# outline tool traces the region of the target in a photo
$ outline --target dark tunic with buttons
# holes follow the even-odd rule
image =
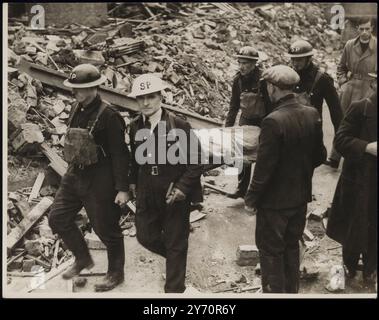
[[[165,155],[163,150],[158,150],[158,134],[168,150],[173,147],[174,140],[166,138],[171,129],[168,113],[164,109],[160,121],[154,129],[151,136],[145,131],[145,136],[137,141],[136,136],[139,129],[146,129],[142,115],[132,121],[130,131],[130,142],[132,153],[132,166],[130,174],[130,184],[137,184],[136,219],[137,240],[146,248],[166,258],[166,277],[165,292],[179,293],[185,291],[185,280],[189,230],[190,201],[200,201],[196,196],[201,192],[200,177],[203,171],[203,166],[196,164],[181,164],[159,163],[159,156]],[[171,182],[186,195],[186,200],[174,202],[170,207],[166,203],[166,196]],[[136,155],[140,147],[147,142],[149,138],[155,146],[155,152],[146,151],[143,155],[153,161],[149,164],[143,164],[137,163]],[[189,123],[175,116],[175,128],[185,131],[187,147],[191,144],[190,127]],[[190,149],[182,144],[183,140],[177,142],[183,151],[187,149],[186,156],[191,159]],[[161,134],[158,127],[164,121],[166,125],[166,131]],[[195,136],[191,138],[198,140]]]
[[[337,132],[339,124],[342,118],[342,111],[338,95],[335,87],[333,79],[326,73],[322,73],[320,78],[314,86],[313,92],[310,91],[314,83],[317,72],[322,72],[311,62],[310,65],[302,71],[298,72],[300,76],[300,81],[294,91],[296,93],[308,92],[311,96],[310,98],[311,102],[311,106],[317,109],[322,120],[322,108],[324,100],[325,100],[328,106],[331,118],[335,132]]]

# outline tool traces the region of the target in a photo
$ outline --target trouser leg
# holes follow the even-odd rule
[[[189,221],[190,209],[189,202],[185,200],[185,201],[176,202],[171,206],[167,206],[163,223],[164,239],[166,250],[166,276],[165,293],[180,293],[185,291],[185,282],[187,258],[188,249],[189,227],[190,222]]]
[[[238,176],[238,192],[242,194],[243,195],[245,195],[249,186],[251,178],[252,166],[251,164],[245,164],[244,162],[243,167],[243,168],[241,172]]]
[[[123,273],[124,271],[125,256],[124,247],[124,241],[121,229],[119,225],[119,221],[121,213],[119,206],[114,203],[114,197],[102,199],[96,196],[96,194],[89,194],[84,203],[89,219],[94,231],[107,248],[108,262],[108,272],[114,272]]]
[[[162,231],[163,229],[159,210],[157,209],[153,198],[156,196],[151,193],[146,189],[140,188],[137,194],[135,226],[136,226],[136,234],[138,242],[147,249],[151,251],[164,257],[166,257],[166,249],[164,244]]]
[[[257,213],[256,232],[256,244],[259,250],[261,268],[262,282],[262,288],[264,293],[283,293],[285,289],[284,258],[285,245],[284,240],[284,236],[287,223],[286,219],[279,211],[259,208]]]
[[[342,249],[343,261],[344,265],[346,266],[348,270],[352,275],[356,272],[360,256],[361,253],[353,250],[347,246],[343,245]]]
[[[49,214],[49,224],[53,232],[58,234],[68,248],[74,255],[77,260],[85,260],[90,257],[88,248],[81,232],[75,223],[75,217],[83,206],[82,202],[78,194],[78,190],[74,187],[75,185],[73,177],[64,176],[60,187],[56,194],[54,201]]]
[[[285,236],[286,247],[284,256],[285,274],[285,285],[286,293],[298,293],[299,288],[300,276],[299,270],[300,266],[299,255],[299,241],[303,235],[306,219],[306,206],[293,210],[293,215],[289,219],[287,228]]]

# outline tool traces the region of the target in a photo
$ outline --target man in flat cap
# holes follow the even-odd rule
[[[299,288],[299,242],[303,233],[306,219],[307,203],[312,200],[312,178],[314,169],[326,160],[326,150],[323,144],[323,136],[320,115],[314,107],[307,107],[299,103],[293,92],[294,87],[299,81],[299,75],[288,66],[278,65],[265,70],[262,76],[267,82],[267,90],[274,108],[272,112],[262,121],[257,159],[252,181],[245,197],[246,209],[257,213],[256,234],[256,243],[259,250],[261,268],[263,293],[297,293]]]
[[[88,64],[81,64],[74,68],[69,78],[63,82],[66,87],[72,88],[73,94],[77,102],[72,108],[68,123],[68,129],[65,137],[64,156],[69,165],[67,172],[63,177],[49,215],[49,223],[53,231],[58,234],[75,257],[75,263],[62,275],[64,279],[70,279],[80,274],[81,270],[92,268],[93,262],[83,235],[75,223],[75,218],[79,211],[84,207],[94,231],[107,248],[108,266],[107,273],[103,280],[95,285],[95,291],[109,291],[124,281],[124,267],[125,257],[123,236],[119,225],[120,213],[120,206],[124,206],[129,199],[128,167],[129,163],[129,154],[125,139],[125,122],[117,110],[106,102],[99,96],[98,88],[106,79],[95,66]]]
[[[262,71],[257,64],[259,57],[258,51],[254,48],[250,46],[245,46],[240,49],[238,54],[234,56],[238,59],[239,66],[239,70],[233,81],[231,101],[230,102],[230,108],[227,115],[225,123],[225,127],[229,127],[234,126],[237,115],[241,108],[241,115],[239,121],[239,125],[259,126],[263,118],[267,115],[270,110],[269,100],[264,82],[260,82]],[[238,186],[236,191],[228,195],[228,197],[235,199],[244,197],[250,182],[252,169],[250,164],[244,164],[242,172],[238,176]]]

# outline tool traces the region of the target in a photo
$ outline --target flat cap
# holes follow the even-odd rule
[[[297,72],[291,68],[287,66],[283,65],[277,65],[272,67],[265,70],[262,75],[262,78],[268,82],[272,83],[272,84],[282,88],[286,88],[294,86],[300,81],[300,78]]]

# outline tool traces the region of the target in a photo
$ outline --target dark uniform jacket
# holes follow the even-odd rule
[[[132,157],[130,175],[130,183],[138,186],[147,183],[142,177],[146,176],[143,172],[148,174],[154,169],[151,167],[157,167],[157,171],[161,182],[159,187],[167,190],[170,183],[174,182],[176,187],[182,191],[191,202],[199,202],[203,201],[200,181],[200,177],[203,171],[203,166],[199,164],[158,164],[158,152],[155,153],[156,158],[154,164],[138,164],[135,157],[137,148],[145,141],[135,141],[135,137],[137,130],[144,128],[144,120],[141,114],[130,123],[130,145],[132,153]],[[174,116],[175,128],[184,130],[188,139],[186,141],[188,148],[181,146],[182,150],[187,150],[187,162],[191,156],[189,147],[191,143],[196,144],[198,139],[193,135],[190,136],[191,127],[189,123],[178,117]],[[170,119],[167,111],[163,109],[161,120],[166,122],[166,133],[169,133],[171,129]],[[154,129],[156,152],[158,143],[157,138],[158,124]],[[166,150],[170,150],[169,149],[175,141],[166,141]],[[197,157],[199,154],[199,150],[195,150]],[[194,138],[197,141],[189,141]]]
[[[312,178],[314,169],[326,159],[326,150],[323,144],[323,136],[320,117],[319,113],[313,108],[304,106],[299,104],[294,94],[290,94],[277,101],[277,107],[262,122],[257,159],[252,182],[245,198],[246,204],[252,207],[272,209],[276,210],[294,208],[304,205],[312,200]]]
[[[119,191],[129,191],[128,177],[129,153],[125,140],[125,122],[121,116],[114,107],[108,105],[100,117],[93,131],[94,140],[100,147],[98,148],[99,162],[81,169],[70,167],[69,171],[79,172],[85,175],[103,175],[104,185],[99,187],[104,188],[104,192],[108,192],[109,188]],[[71,124],[71,128],[90,128],[94,122],[98,113],[101,102],[100,96],[97,96],[87,108],[82,108],[79,103],[78,108],[72,119]]]
[[[306,92],[312,95],[310,98],[312,106],[316,108],[319,112],[321,118],[322,120],[322,106],[325,99],[328,106],[331,118],[334,128],[335,132],[337,132],[339,124],[342,119],[342,111],[338,95],[332,78],[328,74],[323,72],[317,82],[314,84],[315,79],[317,72],[321,72],[318,67],[311,63],[308,67],[300,72],[299,73],[300,77],[300,81],[294,91],[297,93]],[[314,83],[313,93],[310,91]]]
[[[335,138],[334,144],[336,149],[345,158],[341,175],[337,185],[327,228],[327,235],[333,239],[349,247],[355,252],[363,252],[367,249],[368,233],[377,231],[377,158],[365,152],[367,144],[371,142],[377,141],[377,96],[375,92],[369,99],[365,99],[355,102],[349,107],[348,112],[342,122]]]
[[[260,81],[261,75],[261,71],[257,65],[251,74],[246,75],[248,76],[243,76],[238,72],[233,81],[231,98],[229,111],[226,117],[225,127],[229,127],[234,126],[237,115],[240,109],[240,96],[243,91],[250,91],[257,92],[259,87],[266,109],[267,114],[271,111],[270,102],[267,92],[265,82]],[[240,125],[248,124],[249,120],[244,119],[244,115],[242,112],[240,121]]]

